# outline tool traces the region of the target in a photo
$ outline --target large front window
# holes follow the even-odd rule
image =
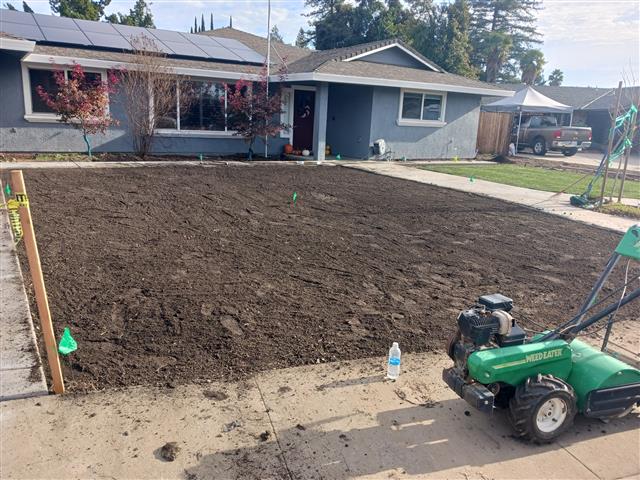
[[[398,122],[401,125],[411,125],[438,126],[444,124],[446,98],[446,94],[442,93],[423,92],[415,91],[406,91],[402,90],[400,100],[400,112]]]
[[[31,101],[31,113],[40,114],[54,114],[53,110],[47,106],[38,93],[38,87],[42,87],[44,91],[54,96],[59,91],[54,77],[55,71],[50,69],[30,69],[28,70],[29,80],[29,86]],[[99,82],[103,80],[100,73],[92,72],[85,72],[85,80],[89,83]],[[70,70],[64,70],[65,78],[69,78],[70,74]]]
[[[176,108],[158,121],[158,128],[189,132],[199,131],[204,132],[232,132],[231,123],[229,116],[226,97],[227,93],[224,84],[212,81],[191,80],[179,82],[177,86],[180,92],[176,97]]]

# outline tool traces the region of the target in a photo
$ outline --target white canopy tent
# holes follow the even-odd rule
[[[516,151],[517,151],[521,125],[522,113],[568,113],[572,115],[573,107],[558,102],[540,93],[531,87],[526,87],[515,94],[514,96],[501,99],[492,103],[483,106],[481,110],[491,112],[496,112],[519,113],[518,130],[516,140]]]

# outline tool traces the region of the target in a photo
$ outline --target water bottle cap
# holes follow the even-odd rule
[[[399,343],[397,342],[393,342],[392,345],[392,347],[399,347]]]

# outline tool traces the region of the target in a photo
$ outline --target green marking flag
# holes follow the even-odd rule
[[[5,193],[7,196],[11,196],[11,188],[9,183],[6,183],[5,188]]]
[[[336,155],[336,160],[341,160],[341,154],[339,153],[337,154]]]
[[[294,191],[292,197],[293,204],[296,205],[298,194],[297,196],[297,192]]]
[[[469,179],[470,182],[473,183],[475,179],[474,180],[474,176],[470,176]]]
[[[70,331],[68,327],[66,327],[60,340],[58,348],[59,353],[63,355],[67,355],[77,350],[77,343],[71,335]]]

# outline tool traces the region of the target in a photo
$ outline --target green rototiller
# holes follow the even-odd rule
[[[460,313],[457,319],[458,329],[448,344],[448,354],[455,364],[443,371],[443,378],[450,388],[469,403],[483,412],[491,412],[496,408],[509,408],[509,418],[517,436],[539,443],[546,443],[555,439],[570,427],[577,412],[589,417],[605,420],[626,415],[640,402],[640,371],[615,357],[606,349],[618,309],[640,297],[639,275],[629,279],[629,263],[640,261],[640,225],[635,225],[628,230],[615,250],[577,315],[551,331],[542,332],[529,338],[508,312],[512,309],[513,301],[499,293],[480,297],[477,305]],[[598,301],[598,296],[605,282],[621,258],[628,259],[624,283]],[[575,338],[601,320],[605,331],[602,347],[597,349]]]

